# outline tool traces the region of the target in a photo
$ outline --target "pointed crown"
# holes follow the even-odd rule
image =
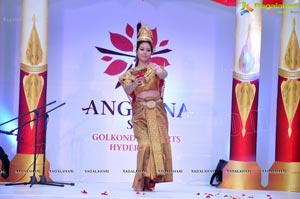
[[[151,29],[147,26],[146,25],[140,28],[138,33],[138,37],[137,41],[148,41],[152,43],[152,33]]]

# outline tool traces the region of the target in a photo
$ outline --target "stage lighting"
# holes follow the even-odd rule
[[[7,155],[4,151],[2,147],[0,145],[0,159],[2,162],[1,172],[1,176],[5,179],[8,178],[9,174],[10,161],[9,160]]]

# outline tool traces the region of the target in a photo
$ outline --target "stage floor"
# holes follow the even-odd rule
[[[56,198],[59,199],[63,198],[74,199],[84,198],[89,199],[134,199],[138,198],[149,199],[199,199],[210,198],[214,199],[218,198],[233,199],[247,199],[251,198],[260,199],[300,199],[300,193],[291,192],[271,191],[247,190],[238,190],[217,188],[207,185],[203,185],[195,183],[184,184],[182,183],[168,183],[158,184],[154,192],[135,192],[130,188],[131,184],[129,183],[75,183],[75,186],[66,185],[63,187],[59,187],[35,184],[31,187],[28,185],[14,185],[12,186],[0,185],[0,198],[7,199],[52,199]]]

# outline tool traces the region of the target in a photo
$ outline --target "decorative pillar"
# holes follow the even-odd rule
[[[262,1],[248,0],[247,3],[242,0],[237,0],[236,14],[235,51],[233,75],[232,100],[232,113],[231,124],[230,147],[230,160],[224,168],[223,171],[223,182],[218,186],[224,188],[247,189],[262,189],[261,182],[261,170],[256,162],[257,124],[259,83],[260,61],[261,29],[261,17],[262,13],[261,9],[254,9],[254,4]]]
[[[266,189],[288,191],[300,191],[300,102],[300,39],[300,5],[299,0],[284,0],[283,5],[287,8],[283,9],[281,31],[280,56],[278,75],[278,85],[277,108],[276,137],[276,142],[275,161],[269,171],[269,183]]]
[[[45,105],[46,103],[46,96],[48,61],[48,0],[22,0],[22,21],[20,74],[19,116],[20,116]],[[28,182],[33,174],[34,164],[34,154],[36,151],[36,173],[37,181],[43,173],[44,144],[45,138],[44,134],[45,128],[43,115],[46,109],[45,107],[38,110],[38,114],[33,112],[23,117],[20,117],[18,123],[18,135],[17,139],[18,143],[17,148],[17,153],[11,162],[10,175],[7,181],[14,182]],[[48,181],[51,181],[49,174],[49,162],[46,160],[45,176]],[[36,129],[36,117],[38,117],[38,124]],[[30,120],[34,120],[28,124],[24,124]]]

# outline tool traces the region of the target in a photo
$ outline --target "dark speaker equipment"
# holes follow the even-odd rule
[[[0,145],[0,159],[2,162],[1,172],[1,176],[5,179],[8,178],[9,174],[10,161],[9,160],[7,155],[4,151],[2,147]]]
[[[226,165],[229,162],[222,159],[220,159],[214,173],[213,174],[211,178],[210,183],[213,186],[219,186],[217,185],[221,184],[222,180],[222,173],[223,169]]]

